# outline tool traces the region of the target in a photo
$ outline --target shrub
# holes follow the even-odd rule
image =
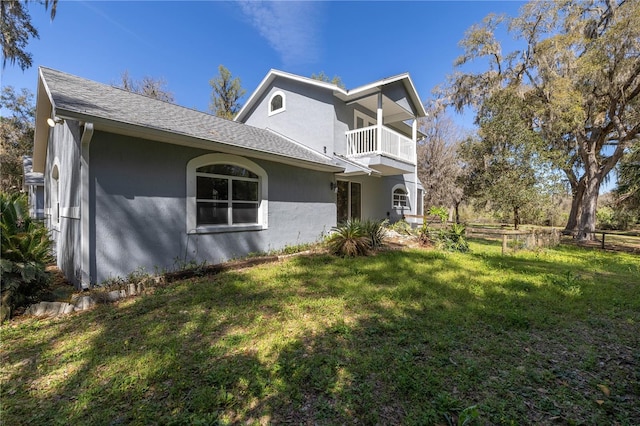
[[[441,231],[441,237],[439,243],[445,250],[452,251],[466,252],[469,251],[469,247],[468,242],[466,239],[466,225],[453,223],[448,231]]]
[[[2,308],[1,321],[9,318],[12,310],[34,300],[41,291],[46,288],[49,282],[49,277],[45,270],[46,264],[51,261],[51,241],[44,225],[31,219],[27,213],[26,197],[22,195],[12,195],[0,194],[0,203],[1,249],[0,270],[1,278],[0,291],[2,299]]]
[[[369,237],[370,241],[370,245],[373,250],[381,248],[383,244],[386,237],[386,232],[385,225],[386,221],[381,221],[367,220],[363,222],[362,221],[361,225],[365,234]]]
[[[466,227],[462,224],[453,223],[448,230],[444,229],[433,229],[425,216],[422,227],[418,230],[418,241],[423,245],[429,245],[433,244],[442,249],[450,251],[468,252],[469,246],[465,236],[466,232]],[[439,217],[443,224],[446,222],[446,210],[442,208],[438,208],[432,207],[429,211],[430,215]]]
[[[372,247],[371,238],[367,233],[362,222],[356,219],[350,219],[345,222],[334,229],[332,233],[327,237],[326,244],[330,252],[337,255],[353,257],[368,254]]]
[[[388,228],[400,234],[403,234],[410,235],[412,230],[411,226],[406,220],[402,219],[388,226],[390,227]]]

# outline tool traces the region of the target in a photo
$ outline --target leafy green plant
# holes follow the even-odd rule
[[[412,232],[411,226],[407,221],[403,219],[388,225],[388,228],[397,233],[410,235]]]
[[[450,230],[442,230],[438,235],[437,245],[448,251],[469,252],[469,245],[465,235],[466,233],[466,225],[453,223],[449,229]]]
[[[1,228],[1,258],[0,262],[1,280],[0,291],[2,295],[2,320],[7,319],[14,308],[25,304],[36,298],[37,294],[47,286],[49,281],[48,275],[45,271],[46,264],[51,260],[51,241],[45,227],[28,216],[27,212],[26,197],[22,195],[12,195],[0,194]]]
[[[361,221],[356,219],[350,219],[345,222],[334,229],[332,233],[327,237],[326,242],[328,250],[332,253],[338,255],[351,257],[367,255],[372,248],[371,239]]]
[[[386,237],[386,230],[384,225],[384,221],[367,220],[360,223],[365,234],[369,237],[371,249],[375,250],[380,248],[383,244]]]

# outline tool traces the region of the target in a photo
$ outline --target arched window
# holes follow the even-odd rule
[[[409,199],[408,192],[404,185],[397,185],[393,187],[392,194],[392,207],[398,209],[409,209]]]
[[[54,165],[51,174],[51,188],[50,197],[51,219],[51,223],[55,226],[59,225],[60,219],[60,182],[59,169],[57,165]]]
[[[228,230],[238,230],[265,229],[267,225],[267,176],[265,171],[255,163],[245,158],[233,155],[221,154],[209,154],[190,160],[187,166],[187,232],[216,232]]]
[[[275,91],[271,97],[269,103],[269,115],[272,115],[281,112],[285,111],[286,107],[285,100],[285,94],[281,91]]]

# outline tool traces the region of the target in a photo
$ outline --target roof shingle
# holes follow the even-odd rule
[[[41,67],[40,72],[52,99],[53,105],[56,111],[93,117],[189,137],[284,157],[283,162],[288,158],[338,168],[329,157],[266,130],[239,123],[128,91],[47,68]]]

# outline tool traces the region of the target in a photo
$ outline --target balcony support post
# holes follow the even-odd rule
[[[382,153],[382,135],[383,115],[383,111],[382,107],[383,105],[383,101],[382,92],[379,90],[377,100],[377,127],[376,148],[376,152],[380,154]]]

